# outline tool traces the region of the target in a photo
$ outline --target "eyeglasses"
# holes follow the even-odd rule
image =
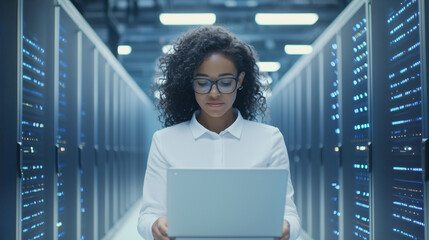
[[[227,77],[218,79],[214,81],[209,80],[211,79],[198,77],[199,78],[195,78],[190,81],[192,85],[195,92],[199,94],[206,94],[210,92],[212,88],[213,85],[216,85],[218,91],[223,94],[229,94],[235,91],[236,87],[237,87],[238,77],[234,78],[235,77]]]

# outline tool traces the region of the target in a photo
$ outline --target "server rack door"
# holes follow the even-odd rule
[[[338,239],[339,235],[339,204],[338,199],[340,186],[338,181],[339,161],[339,137],[340,133],[339,120],[339,100],[338,102],[339,91],[338,87],[339,83],[337,67],[338,63],[338,45],[335,37],[327,43],[323,51],[324,60],[323,61],[323,85],[324,110],[323,118],[324,126],[323,143],[324,141],[323,159],[324,183],[323,187],[324,195],[324,221],[324,235],[321,239]]]
[[[420,24],[421,28],[420,33],[421,51],[420,49],[421,59],[421,66],[422,88],[422,92],[423,126],[423,137],[422,148],[423,146],[422,164],[424,175],[423,182],[424,180],[424,197],[425,233],[425,240],[429,239],[429,139],[429,94],[429,90],[428,71],[427,71],[429,62],[427,58],[429,46],[428,45],[428,37],[429,32],[428,28],[429,20],[429,14],[426,13],[426,11],[429,6],[429,0],[420,1]]]
[[[107,191],[106,192],[107,184],[107,176],[106,172],[107,168],[106,139],[106,108],[106,77],[107,79],[106,70],[106,62],[98,53],[98,77],[97,98],[98,99],[94,107],[96,108],[95,112],[96,116],[94,120],[95,124],[95,129],[96,133],[93,135],[98,137],[96,137],[94,143],[96,147],[97,155],[97,193],[98,217],[98,238],[103,238],[106,232],[106,227],[105,223],[106,219],[106,205],[107,201],[106,197]]]
[[[80,184],[79,189],[80,197],[79,201],[80,207],[80,215],[81,232],[80,239],[89,239],[93,238],[94,230],[94,201],[93,196],[94,188],[95,164],[94,160],[95,156],[94,145],[94,139],[93,132],[95,127],[94,122],[94,46],[86,36],[82,34],[82,59],[81,63],[82,69],[81,82],[79,91],[80,99],[79,123],[80,127],[79,132],[79,170]]]
[[[304,68],[302,74],[303,80],[302,93],[303,103],[302,107],[303,121],[303,147],[302,151],[303,159],[303,168],[302,174],[308,176],[307,178],[303,179],[303,183],[304,206],[306,209],[304,212],[303,220],[305,220],[306,229],[307,233],[312,233],[312,215],[311,217],[312,210],[311,197],[312,199],[311,185],[312,181],[311,168],[311,138],[312,132],[311,119],[312,115],[311,110],[311,83],[310,85],[311,77],[311,68],[309,64],[308,66]]]
[[[0,61],[1,70],[0,77],[3,81],[0,90],[0,108],[6,118],[1,118],[0,121],[1,126],[0,131],[0,159],[2,159],[2,166],[0,170],[0,182],[2,186],[2,196],[0,199],[0,212],[3,214],[0,220],[2,224],[0,236],[1,239],[20,239],[20,215],[21,203],[20,201],[22,180],[20,175],[21,171],[18,167],[22,168],[21,157],[22,140],[21,133],[21,120],[22,71],[16,69],[21,69],[22,65],[22,1],[1,1],[0,6],[0,46],[2,54],[8,57],[3,57]],[[15,205],[10,204],[15,202]]]
[[[112,137],[112,145],[114,154],[113,155],[111,173],[111,206],[110,208],[112,212],[111,227],[119,218],[119,173],[120,159],[121,161],[120,154],[119,143],[120,139],[119,132],[119,106],[120,80],[117,74],[113,72],[112,93],[112,108],[113,106],[112,113],[112,127],[113,132]]]
[[[129,161],[128,166],[126,173],[128,176],[128,181],[127,186],[128,192],[127,209],[128,209],[134,201],[134,188],[135,186],[133,185],[135,178],[134,169],[135,171],[135,161],[133,153],[133,152],[132,129],[134,125],[134,113],[133,113],[135,110],[133,102],[134,92],[130,89],[132,88],[128,88],[129,90],[129,95],[127,95],[128,99],[127,107],[128,111],[128,115],[127,120],[128,120],[127,131],[127,147],[128,157]]]
[[[341,180],[344,187],[341,188],[344,207],[341,216],[344,220],[344,230],[342,234],[345,239],[369,239],[369,183],[368,160],[369,125],[368,104],[368,70],[367,55],[368,55],[366,34],[367,30],[366,25],[365,6],[362,6],[360,10],[344,25],[341,31],[342,39],[342,93],[343,147],[342,155],[344,176],[354,176],[352,177],[345,177]]]
[[[63,10],[56,7],[59,16],[58,33],[59,44],[58,55],[58,66],[57,97],[57,129],[56,140],[58,148],[58,161],[59,165],[58,182],[58,221],[57,225],[58,229],[58,239],[77,239],[77,196],[78,188],[77,184],[78,164],[77,129],[77,116],[78,114],[77,97],[78,61],[79,36],[77,27]]]
[[[136,113],[138,110],[135,103],[136,99],[136,98],[135,94],[131,94],[133,95],[130,95],[130,101],[129,105],[130,105],[129,130],[128,128],[129,136],[130,159],[130,164],[129,173],[131,177],[130,180],[130,187],[129,185],[130,193],[130,205],[137,200],[137,193],[140,189],[137,188],[137,172],[136,147],[136,133],[137,129],[136,122]]]
[[[309,88],[308,93],[311,97],[309,101],[311,104],[309,108],[311,112],[311,118],[309,118],[311,127],[310,128],[311,136],[309,137],[310,149],[310,161],[311,163],[309,167],[311,171],[311,178],[310,185],[311,195],[310,199],[311,209],[309,216],[310,216],[311,226],[309,233],[314,239],[320,239],[320,201],[321,197],[320,192],[320,173],[321,169],[320,154],[320,133],[321,129],[319,125],[321,116],[320,117],[319,96],[319,89],[321,77],[319,71],[319,57],[317,54],[310,64],[311,68],[310,76],[308,84]]]
[[[370,83],[373,88],[370,95],[372,110],[372,136],[373,148],[372,152],[371,213],[372,224],[371,233],[371,239],[402,239],[406,238],[415,239],[424,239],[424,202],[421,157],[422,125],[422,109],[420,68],[419,11],[417,0],[388,0],[383,1],[373,1],[370,6],[371,16],[370,49],[371,74]]]
[[[296,100],[296,104],[295,113],[292,115],[295,119],[295,141],[296,139],[295,146],[295,153],[294,162],[295,166],[296,180],[295,193],[298,213],[302,220],[304,218],[303,211],[305,211],[303,204],[304,204],[303,193],[304,189],[303,182],[302,166],[303,162],[302,155],[303,142],[302,141],[303,137],[302,124],[303,121],[302,116],[302,96],[301,98],[302,90],[302,76],[298,75],[294,80],[295,84],[295,87],[294,91],[298,94],[295,96]],[[301,220],[303,225],[304,225],[303,221]],[[305,226],[302,227],[305,229]]]
[[[289,149],[289,120],[288,116],[289,112],[288,93],[288,88],[286,87],[284,87],[280,93],[281,97],[280,102],[281,100],[281,107],[279,110],[280,117],[281,121],[281,127],[282,125],[281,131],[282,131],[287,149]]]
[[[308,217],[308,197],[307,193],[309,176],[306,174],[308,169],[308,162],[307,139],[307,133],[308,129],[307,122],[307,96],[306,92],[307,86],[307,79],[306,68],[304,68],[297,79],[300,82],[297,82],[297,93],[299,93],[298,98],[298,106],[299,110],[298,113],[300,117],[298,127],[299,134],[298,135],[298,140],[300,144],[298,172],[300,179],[300,190],[301,220],[302,228],[308,232],[309,228],[308,227],[309,218]]]
[[[105,69],[105,76],[106,74],[105,83],[105,121],[105,140],[106,156],[105,179],[105,219],[104,221],[105,225],[104,229],[105,229],[104,233],[107,233],[108,229],[112,226],[112,200],[113,194],[112,189],[113,181],[112,177],[114,156],[112,139],[113,137],[113,73],[109,65],[106,62]]]
[[[312,113],[311,108],[312,101],[311,100],[311,83],[310,85],[311,77],[311,64],[304,69],[303,74],[303,86],[302,90],[303,104],[303,135],[304,139],[303,144],[304,148],[303,149],[304,160],[303,165],[303,175],[309,176],[307,178],[303,179],[304,185],[303,191],[305,204],[304,205],[306,209],[304,217],[305,217],[306,228],[308,233],[312,232],[312,206],[311,201],[312,197],[311,186],[313,176],[311,174],[311,142],[312,134],[313,130],[311,124]]]
[[[104,72],[100,73],[100,66],[99,68],[100,57],[98,50],[94,48],[93,51],[94,60],[93,62],[94,76],[93,93],[94,97],[93,106],[94,111],[93,112],[93,131],[94,140],[93,138],[94,146],[94,181],[94,190],[92,193],[93,203],[92,203],[94,207],[92,212],[94,217],[94,228],[92,238],[95,239],[99,239],[98,235],[99,231],[99,210],[100,212],[99,195],[99,177],[100,171],[99,156],[100,152],[99,143],[99,128],[98,124],[99,120],[99,101],[100,99],[99,94],[100,88],[99,90],[100,74],[104,77]]]
[[[324,65],[325,65],[324,61],[325,55],[323,51],[318,54],[319,68],[319,79],[320,77],[319,86],[319,92],[318,90],[319,95],[318,100],[319,98],[319,112],[320,120],[318,125],[320,130],[319,132],[320,134],[318,139],[319,143],[320,165],[321,165],[320,172],[320,184],[318,185],[320,190],[320,214],[319,221],[320,235],[319,239],[325,239],[326,229],[327,223],[325,223],[326,216],[325,201],[326,197],[325,190],[325,173],[324,154],[326,146],[325,147],[324,137],[326,130],[324,129],[325,125],[325,109],[325,95],[324,72],[325,72]]]
[[[130,163],[131,159],[130,158],[129,135],[130,119],[131,121],[130,110],[130,106],[129,97],[130,97],[132,93],[127,85],[124,89],[124,110],[125,112],[123,125],[124,123],[124,149],[125,153],[124,176],[124,180],[125,178],[124,185],[125,192],[124,205],[124,213],[128,208],[130,204],[130,181],[132,177],[130,170]]]
[[[295,162],[296,154],[296,148],[295,144],[296,142],[295,131],[296,133],[295,124],[295,110],[296,106],[295,105],[296,101],[295,96],[295,84],[294,82],[290,82],[287,87],[289,94],[289,100],[288,102],[290,111],[288,116],[289,122],[289,149],[288,147],[291,172],[291,180],[294,187],[295,189],[297,183],[296,178],[297,174],[296,173],[296,166]]]
[[[125,174],[126,162],[125,134],[125,117],[126,113],[125,104],[125,84],[123,80],[119,78],[119,105],[118,114],[119,114],[118,118],[119,142],[118,141],[119,147],[119,153],[120,157],[118,163],[118,190],[119,196],[118,200],[119,212],[119,217],[123,215],[125,211],[125,199],[126,191],[125,186],[126,178]]]
[[[54,9],[47,1],[23,1],[22,20],[22,63],[22,93],[21,129],[21,136],[23,157],[22,162],[22,169],[23,175],[21,187],[21,221],[20,238],[25,239],[39,238],[56,239],[56,202],[54,198],[56,191],[54,184],[56,180],[55,175],[55,159],[54,116],[54,93],[55,89],[54,74],[54,68],[50,67],[54,65],[54,21]]]
[[[137,124],[138,130],[137,142],[138,142],[137,148],[138,154],[138,181],[139,196],[141,197],[143,186],[144,179],[146,171],[148,154],[147,150],[146,134],[149,134],[146,130],[145,126],[146,122],[146,111],[148,111],[148,109],[141,107],[145,105],[144,104],[141,99],[137,99],[138,103],[137,102],[138,109],[137,114],[138,112],[138,120]]]

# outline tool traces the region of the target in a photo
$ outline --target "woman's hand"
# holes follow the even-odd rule
[[[288,221],[286,220],[284,220],[282,234],[280,238],[278,239],[281,240],[289,240],[290,234],[290,225]]]
[[[168,229],[168,218],[164,216],[157,219],[152,226],[152,233],[154,237],[155,240],[169,240],[173,238],[169,238],[167,233]]]

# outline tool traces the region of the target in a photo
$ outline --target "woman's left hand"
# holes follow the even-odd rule
[[[281,240],[289,240],[290,234],[290,225],[288,221],[286,220],[284,220],[282,234],[280,238],[278,239]]]

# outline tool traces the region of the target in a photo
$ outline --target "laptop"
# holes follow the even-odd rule
[[[287,170],[273,169],[178,169],[170,168],[167,174],[167,215],[169,223],[168,236],[180,239],[194,239],[217,238],[226,239],[247,238],[271,239],[280,237],[282,232],[288,174]]]

